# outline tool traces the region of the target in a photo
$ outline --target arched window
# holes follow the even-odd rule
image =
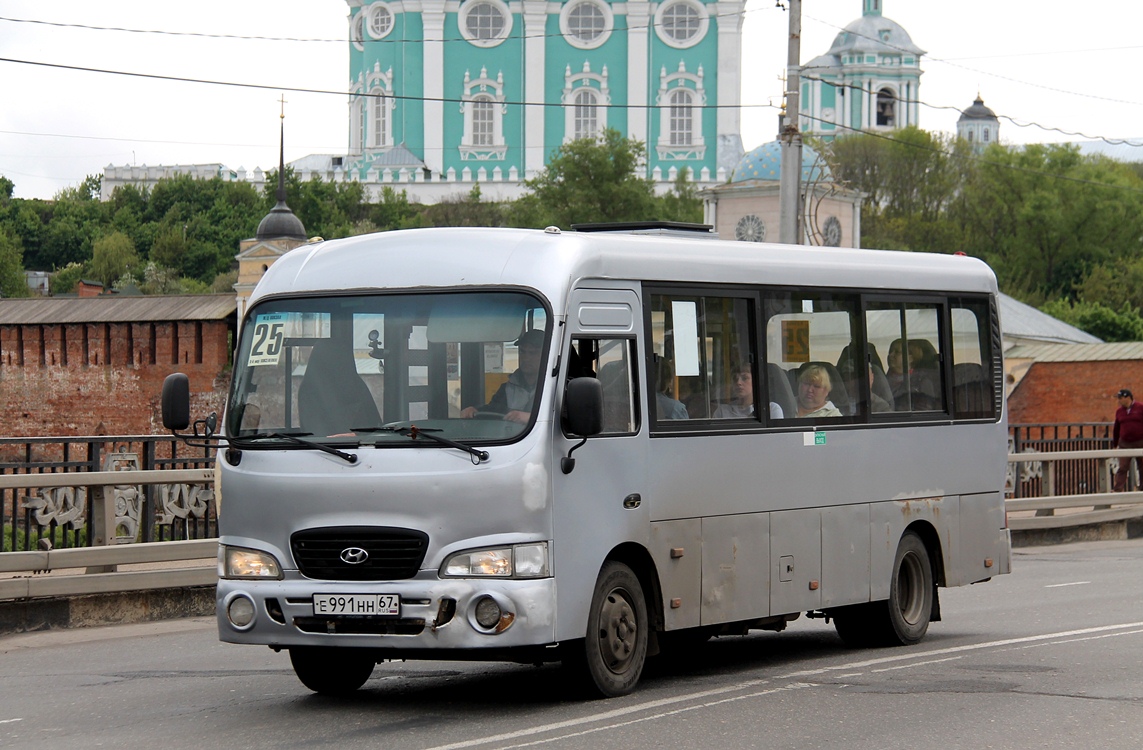
[[[659,158],[665,160],[691,160],[704,158],[705,148],[703,113],[706,102],[703,68],[701,64],[694,73],[687,72],[684,62],[680,61],[677,71],[668,75],[664,66],[661,70],[659,92],[656,99],[659,135],[656,145],[656,152]]]
[[[503,117],[506,112],[503,75],[499,72],[495,79],[489,78],[486,68],[482,68],[479,76],[474,78],[466,71],[463,84],[463,94],[460,109],[464,119],[464,127],[459,150],[462,160],[503,160],[507,151],[503,131]]]
[[[495,105],[490,97],[481,95],[474,98],[472,102],[472,146],[494,146]]]
[[[389,100],[381,89],[374,89],[371,93],[370,105],[372,110],[371,121],[371,145],[375,148],[380,148],[388,145],[389,121],[388,115],[389,105]]]
[[[694,123],[693,96],[690,90],[683,88],[677,88],[670,93],[668,110],[669,124],[669,141],[671,146],[689,146],[693,144],[694,138]]]
[[[590,89],[581,89],[575,94],[574,107],[574,139],[596,136],[599,132],[597,98],[595,92]]]
[[[985,127],[982,132],[982,141],[985,143],[989,143],[990,139],[990,128]]]

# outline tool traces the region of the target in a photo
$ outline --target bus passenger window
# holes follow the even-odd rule
[[[990,418],[994,416],[994,409],[991,344],[988,301],[954,300],[950,310],[953,353],[953,399],[954,413],[957,418]]]
[[[786,419],[812,419],[848,417],[858,413],[861,400],[869,387],[860,380],[860,358],[849,354],[856,350],[855,341],[857,302],[855,296],[775,292],[768,296],[766,302],[766,347],[770,402],[789,404],[783,411]]]
[[[885,375],[889,388],[894,411],[901,412],[944,411],[942,364],[940,353],[939,307],[931,304],[889,302],[891,303],[871,303],[866,310],[867,333],[870,344],[887,352]]]
[[[754,410],[756,391],[755,354],[750,333],[750,300],[746,298],[701,296],[678,293],[651,294],[650,302],[652,371],[650,375],[655,417],[659,425],[668,420],[759,419]]]

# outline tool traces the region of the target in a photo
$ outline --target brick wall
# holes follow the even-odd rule
[[[3,435],[15,437],[162,433],[160,398],[162,382],[168,374],[178,371],[189,375],[193,417],[202,417],[214,410],[221,415],[229,376],[230,345],[227,320],[144,323],[106,323],[0,326],[0,411],[4,416]]]
[[[1127,387],[1135,393],[1137,398],[1143,399],[1143,362],[1136,360],[1123,361],[1081,362],[1042,362],[1034,363],[1010,395],[1008,401],[1008,417],[1011,424],[1041,423],[1112,422],[1117,406],[1115,395],[1120,388]]]

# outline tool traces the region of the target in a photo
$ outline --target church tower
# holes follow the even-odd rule
[[[993,142],[998,142],[999,120],[993,111],[984,104],[979,94],[973,104],[963,111],[957,123],[957,137],[971,143],[975,151],[982,151]]]
[[[237,296],[237,312],[239,321],[244,314],[249,296],[270,265],[287,252],[307,242],[304,225],[286,204],[284,148],[284,102],[281,116],[280,155],[276,204],[260,222],[254,238],[242,240],[239,244],[239,252],[236,257],[238,264],[238,279],[234,286]]]
[[[826,140],[855,131],[887,131],[918,124],[920,69],[920,61],[925,52],[915,45],[902,27],[882,14],[882,0],[863,0],[863,14],[838,34],[828,52],[802,66],[800,117],[803,132]]]

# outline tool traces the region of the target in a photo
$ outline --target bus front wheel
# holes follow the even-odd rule
[[[327,695],[345,695],[353,692],[365,684],[373,672],[375,661],[371,656],[362,654],[358,649],[321,647],[294,647],[289,649],[292,666],[299,680],[308,688],[317,693]]]
[[[909,531],[903,534],[895,556],[888,600],[844,607],[834,611],[833,616],[838,634],[849,646],[911,645],[921,641],[927,632],[933,607],[934,585],[930,556],[922,539],[915,532]]]
[[[578,647],[566,662],[567,666],[578,672],[587,688],[604,696],[613,697],[630,693],[638,682],[644,666],[648,645],[648,614],[641,584],[632,570],[624,564],[612,561],[605,564],[597,580],[589,613],[588,627],[581,651]]]

